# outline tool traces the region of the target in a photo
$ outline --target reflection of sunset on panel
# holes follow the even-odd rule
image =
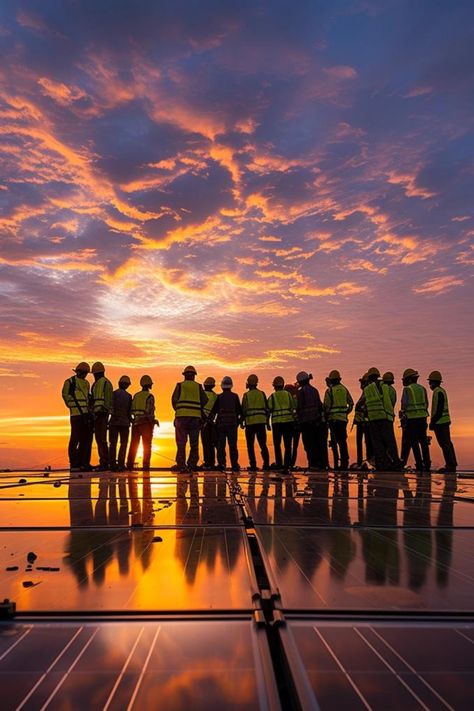
[[[241,395],[247,374],[255,369],[267,394],[276,373],[293,382],[298,369],[311,370],[321,392],[326,374],[336,366],[355,397],[360,376],[371,364],[395,373],[399,390],[404,367],[418,368],[422,383],[430,370],[441,369],[449,395],[460,467],[474,465],[474,422],[466,386],[472,366],[473,169],[473,63],[469,33],[474,19],[472,3],[392,2],[240,2],[68,2],[13,0],[0,8],[0,40],[3,60],[0,72],[0,294],[2,316],[0,434],[0,467],[65,465],[68,423],[59,388],[78,361],[102,359],[114,384],[124,371],[131,376],[133,393],[143,372],[153,375],[159,422],[152,464],[166,467],[174,456],[170,393],[185,364],[195,363],[199,379],[231,373]],[[433,459],[442,464],[440,451],[434,446]]]

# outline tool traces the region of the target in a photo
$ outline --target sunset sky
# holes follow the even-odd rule
[[[114,383],[123,372],[131,375],[135,393],[141,373],[151,373],[162,430],[153,464],[164,466],[173,457],[170,394],[185,365],[194,363],[201,379],[231,374],[241,395],[247,374],[257,372],[267,393],[277,373],[292,381],[299,369],[311,370],[321,391],[328,371],[336,366],[355,397],[360,375],[371,365],[395,371],[398,387],[404,367],[419,368],[424,383],[429,370],[441,369],[449,395],[460,465],[474,466],[473,366],[474,162],[474,3],[452,0],[279,0],[227,2],[223,0],[9,0],[0,4],[0,336],[0,467],[66,465],[68,418],[59,392],[79,360],[103,360]],[[432,458],[443,464],[436,444]]]

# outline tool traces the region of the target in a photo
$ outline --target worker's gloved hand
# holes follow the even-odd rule
[[[159,419],[155,419],[154,422],[154,426],[155,424],[158,428],[160,425],[160,424],[158,420]]]

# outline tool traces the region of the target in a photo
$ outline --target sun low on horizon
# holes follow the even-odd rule
[[[321,394],[329,371],[337,367],[354,398],[359,394],[359,378],[371,365],[394,372],[400,395],[402,370],[416,367],[424,385],[430,370],[440,370],[449,395],[454,438],[462,467],[474,466],[471,370],[474,356],[472,323],[474,246],[473,171],[474,63],[472,47],[473,5],[469,2],[369,0],[226,2],[90,0],[12,0],[0,6],[0,331],[0,469],[67,463],[68,414],[61,397],[61,385],[80,361],[102,360],[114,385],[124,372],[131,376],[133,394],[143,373],[152,375],[160,428],[155,434],[153,464],[165,466],[174,456],[171,393],[186,364],[195,365],[199,377],[232,375],[237,393],[243,394],[247,375],[255,371],[268,395],[275,374],[293,383],[298,370],[310,371]]]

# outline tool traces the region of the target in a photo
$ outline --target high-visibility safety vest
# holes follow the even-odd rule
[[[206,396],[207,394],[208,400],[206,404],[205,404],[203,408],[205,416],[208,417],[217,399],[217,394],[213,391],[205,390]]]
[[[433,418],[437,410],[438,406],[438,402],[439,394],[442,393],[444,397],[444,405],[441,417],[436,421],[435,425],[442,424],[451,424],[448,402],[448,398],[445,389],[438,385],[433,391],[432,402],[431,417]]]
[[[192,380],[185,380],[180,383],[180,393],[178,401],[176,405],[176,417],[194,417],[201,418],[202,413],[201,402],[201,392],[199,383]]]
[[[426,418],[428,417],[428,401],[426,389],[421,385],[417,383],[412,383],[403,389],[407,396],[407,403],[404,410],[407,419]]]
[[[248,390],[243,396],[242,405],[243,415],[246,425],[261,424],[265,424],[267,421],[266,398],[264,392],[256,388]]]
[[[134,395],[132,401],[131,412],[134,424],[137,424],[144,421],[151,421],[154,417],[154,398],[153,394],[146,390],[142,390]]]
[[[348,390],[343,384],[337,384],[329,387],[325,395],[325,401],[324,403],[328,418],[331,421],[348,421]]]
[[[294,403],[293,398],[288,391],[281,389],[283,390],[277,390],[271,394],[268,400],[268,408],[271,414],[273,424],[293,422],[294,420]]]
[[[394,417],[393,405],[392,405],[388,388],[386,384],[378,382],[372,382],[364,388],[364,392],[369,422],[383,420],[393,421]]]
[[[76,416],[88,414],[89,410],[88,406],[89,392],[89,383],[86,379],[78,378],[77,376],[73,376],[65,381],[63,386],[62,393],[63,400],[70,411],[70,416]]]
[[[109,380],[103,376],[93,383],[91,391],[92,397],[92,407],[93,413],[110,413],[112,409],[113,387]]]
[[[393,407],[395,407],[397,400],[397,394],[395,389],[391,384],[387,384],[387,385],[389,392],[390,397]]]

